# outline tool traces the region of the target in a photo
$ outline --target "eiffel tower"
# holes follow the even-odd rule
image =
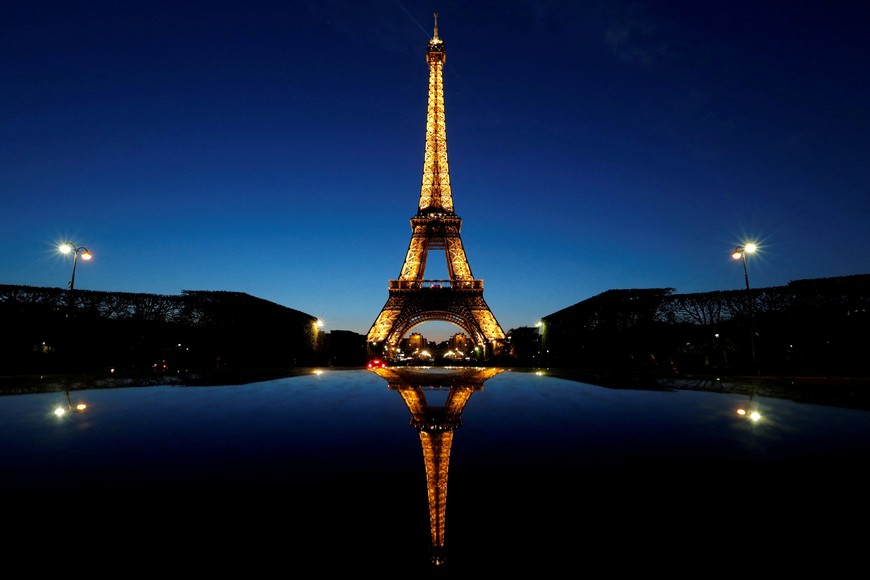
[[[421,444],[426,475],[431,540],[430,557],[433,564],[442,566],[446,558],[446,521],[448,477],[451,448],[455,429],[462,425],[461,414],[473,393],[482,389],[485,381],[505,370],[494,367],[483,368],[479,367],[437,372],[407,368],[384,368],[372,369],[376,374],[387,380],[389,389],[399,393],[411,413],[411,424],[418,432]],[[449,388],[443,407],[427,402],[426,390]]]
[[[485,358],[502,351],[505,334],[483,298],[483,280],[475,279],[470,269],[460,235],[462,219],[455,215],[448,168],[442,71],[446,58],[443,40],[439,39],[436,12],[433,38],[429,40],[426,55],[429,71],[428,108],[422,185],[417,213],[411,220],[412,235],[407,254],[398,279],[389,281],[389,297],[366,337],[370,352],[389,360],[404,335],[419,323],[436,320],[453,323],[466,332],[474,344],[485,347]],[[449,280],[425,280],[424,275],[429,250],[445,251]]]

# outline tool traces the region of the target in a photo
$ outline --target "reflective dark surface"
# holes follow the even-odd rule
[[[254,578],[306,572],[304,577],[372,573],[382,577],[465,576],[471,573],[608,576],[629,573],[704,575],[768,569],[783,573],[820,565],[833,577],[864,559],[870,476],[865,473],[870,450],[869,411],[799,403],[781,399],[712,392],[615,389],[511,370],[476,377],[454,376],[442,369],[380,376],[367,370],[336,370],[250,384],[200,387],[150,386],[0,396],[0,485],[7,508],[7,554],[45,553],[44,569],[77,563],[93,573],[127,571],[246,575]],[[758,422],[736,412],[747,404],[762,414]],[[88,403],[85,411],[53,414],[80,401]]]

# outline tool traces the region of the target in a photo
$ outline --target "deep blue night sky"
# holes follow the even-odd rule
[[[240,291],[324,318],[327,330],[367,332],[387,298],[387,281],[397,277],[407,249],[422,176],[428,72],[424,57],[436,10],[447,56],[444,72],[449,164],[456,212],[463,220],[462,237],[474,276],[485,281],[484,297],[504,329],[533,325],[539,318],[610,289],[673,287],[681,294],[743,287],[743,268],[728,255],[735,245],[751,239],[761,248],[749,261],[750,282],[757,287],[786,285],[790,280],[870,273],[870,75],[870,11],[860,2],[764,1],[374,1],[243,2],[10,0],[0,7],[0,284],[66,287],[72,259],[58,255],[54,246],[64,239],[89,248],[96,258],[77,267],[76,289],[177,294],[187,289]],[[432,252],[426,278],[444,277],[444,255]],[[417,328],[434,339],[440,327]]]

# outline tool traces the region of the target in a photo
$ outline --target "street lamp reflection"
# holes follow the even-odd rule
[[[62,417],[68,413],[75,412],[83,412],[87,409],[87,405],[83,402],[79,402],[74,405],[72,404],[70,395],[68,390],[65,391],[67,402],[66,407],[60,406],[54,409],[54,414],[58,417]]]
[[[753,402],[754,392],[751,392],[748,403],[744,406],[739,407],[736,412],[740,416],[749,419],[753,422],[757,422],[761,420],[762,416],[757,407],[753,408]]]
[[[745,417],[755,422],[759,421],[762,417],[760,413],[756,410],[745,409],[741,407],[737,410],[737,414],[741,416]]]

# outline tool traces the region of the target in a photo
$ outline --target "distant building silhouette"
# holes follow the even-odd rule
[[[758,350],[757,373],[783,375],[868,376],[865,361],[870,350],[870,336],[866,331],[870,317],[870,275],[851,276],[793,281],[784,286],[739,290],[676,295],[672,288],[611,290],[543,317],[541,350],[542,364],[555,367],[582,368],[594,373],[644,373],[675,374],[717,372],[756,373],[752,346]]]
[[[290,367],[310,365],[321,361],[324,336],[311,315],[239,292],[184,291],[178,296],[0,285],[0,362],[5,373],[64,373],[85,371],[148,372],[181,372],[194,369],[212,371]]]

